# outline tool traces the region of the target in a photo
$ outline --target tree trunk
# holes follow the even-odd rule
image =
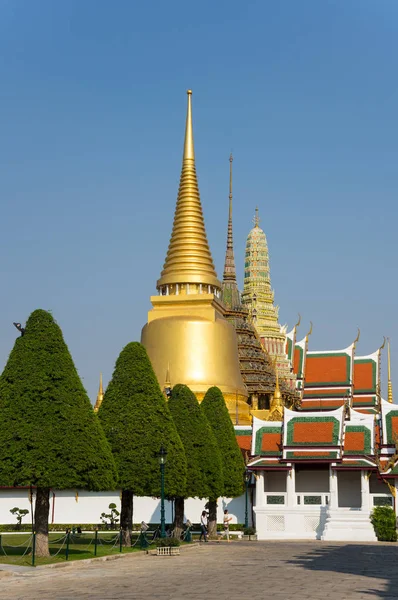
[[[48,524],[50,504],[50,498],[49,500],[50,488],[42,488],[38,487],[36,491],[35,514],[36,547],[36,557],[50,557],[48,539]]]
[[[122,531],[123,543],[124,546],[131,546],[132,530],[133,504],[133,492],[129,490],[122,490],[121,509],[121,517],[120,522]]]
[[[208,534],[209,538],[217,539],[217,500],[208,500],[207,506],[209,515],[208,520]]]
[[[183,530],[184,510],[184,497],[175,497],[175,510],[174,533],[174,537],[180,538]]]

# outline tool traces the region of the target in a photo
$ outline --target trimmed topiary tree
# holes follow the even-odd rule
[[[218,387],[211,387],[206,393],[200,406],[207,418],[212,428],[221,455],[222,463],[222,468],[224,496],[231,498],[237,497],[243,494],[244,490],[244,477],[245,465],[242,454],[237,442],[233,425],[221,391]],[[209,513],[209,536],[215,536],[217,529],[217,497],[209,497],[208,507]]]
[[[223,483],[221,459],[216,440],[211,427],[194,394],[187,386],[179,384],[173,388],[169,402],[169,408],[178,432],[185,449],[187,461],[187,483],[185,495],[180,495],[175,498],[175,525],[176,535],[182,530],[184,513],[184,498],[192,497],[205,498],[216,498],[223,494]]]
[[[116,469],[111,450],[80,379],[60,329],[50,314],[43,310],[36,310],[30,315],[23,335],[17,339],[0,379],[0,486],[36,486],[35,519],[37,556],[49,556],[48,539],[49,495],[50,488],[60,489],[81,488],[92,490],[105,490],[114,489],[116,482]]]
[[[98,415],[106,435],[111,445],[118,470],[118,481],[122,491],[121,525],[125,543],[129,544],[131,539],[133,508],[133,494],[140,496],[160,496],[160,478],[159,461],[157,455],[162,444],[167,451],[167,462],[165,470],[165,494],[169,498],[185,494],[186,478],[186,465],[185,452],[144,346],[137,342],[131,342],[123,349],[116,362],[114,373],[105,393]]]

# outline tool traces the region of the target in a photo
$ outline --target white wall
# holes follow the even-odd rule
[[[109,503],[115,503],[120,511],[120,492],[90,492],[82,490],[65,490],[59,491],[53,490],[50,494],[50,509],[49,522],[64,524],[97,524],[101,523],[100,516],[102,512],[108,512]],[[16,490],[0,490],[0,523],[5,524],[16,523],[16,518],[8,512],[14,507],[32,509],[29,500],[29,490]],[[142,521],[160,523],[160,499],[145,497],[134,497],[133,504],[133,520],[135,524]],[[232,518],[231,523],[243,523],[245,515],[245,496],[233,499],[220,499],[218,503],[217,516],[218,523],[222,523],[224,508],[228,509]],[[185,505],[185,518],[193,522],[199,523],[201,513],[207,501],[195,498],[186,500]],[[165,501],[166,523],[172,523],[172,504]],[[249,523],[251,523],[250,493],[248,507]],[[30,513],[23,519],[23,523],[29,523],[31,519]]]

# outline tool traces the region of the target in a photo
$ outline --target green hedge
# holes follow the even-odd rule
[[[374,508],[371,517],[371,519],[378,541],[388,541],[397,542],[396,519],[395,511],[391,507],[385,506],[378,506]]]

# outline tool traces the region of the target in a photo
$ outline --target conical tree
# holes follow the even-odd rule
[[[178,532],[183,528],[184,507],[184,498],[192,497],[205,498],[216,498],[223,494],[223,483],[221,458],[212,429],[194,394],[187,386],[179,384],[173,388],[169,403],[169,408],[182,442],[184,446],[187,460],[187,480],[186,493],[175,498],[175,528]]]
[[[241,451],[237,443],[233,425],[221,391],[218,387],[211,387],[207,392],[201,404],[201,409],[206,416],[211,426],[217,442],[222,459],[222,468],[224,492],[224,496],[231,498],[240,496],[244,491],[244,474],[245,466]],[[217,521],[217,497],[209,497],[208,510],[209,508],[209,535],[212,536],[216,535]]]
[[[167,462],[165,470],[165,493],[168,498],[185,494],[186,478],[186,462],[184,449],[165,400],[144,347],[139,342],[131,342],[124,348],[117,359],[112,379],[108,386],[98,413],[99,418],[107,437],[110,442],[117,466],[119,477],[118,482],[122,490],[121,524],[126,545],[130,542],[132,526],[133,495],[160,497],[160,479],[158,458],[156,454],[163,445],[167,452]]]
[[[37,556],[49,556],[48,541],[49,489],[59,489],[82,488],[93,490],[112,490],[116,483],[116,469],[111,450],[80,379],[59,327],[49,313],[43,310],[37,310],[32,313],[27,322],[24,334],[17,339],[0,380],[0,486],[24,486],[31,485],[36,487],[35,519]]]

